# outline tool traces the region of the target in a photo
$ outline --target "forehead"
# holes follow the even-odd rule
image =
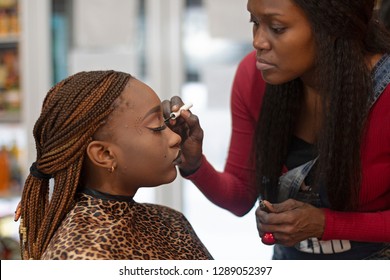
[[[135,78],[131,78],[128,82],[119,98],[114,102],[114,110],[108,118],[108,123],[111,128],[113,128],[126,122],[133,122],[140,123],[152,108],[161,107],[161,101],[155,92],[148,86]]]
[[[131,78],[128,82],[121,95],[118,100],[118,106],[115,111],[130,110],[136,113],[140,113],[148,111],[150,108],[155,106],[161,103],[160,99],[154,91],[148,86],[135,78]]]
[[[113,105],[114,109],[112,113],[108,117],[103,126],[98,129],[95,133],[95,138],[108,139],[117,139],[117,135],[123,135],[123,129],[135,129],[142,121],[148,113],[154,108],[160,109],[158,114],[161,114],[161,101],[155,92],[147,85],[134,78],[131,78],[126,85],[120,96],[115,100]]]
[[[288,16],[296,12],[298,8],[295,3],[291,0],[248,0],[247,4],[247,8],[250,12],[254,13],[258,13],[261,15],[266,16]]]

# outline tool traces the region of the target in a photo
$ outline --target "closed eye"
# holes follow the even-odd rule
[[[252,22],[254,26],[258,26],[259,25],[259,21],[252,15],[250,15],[250,20],[249,21],[251,24]]]
[[[168,127],[164,124],[163,125],[158,127],[152,128],[147,128],[153,131],[154,132],[160,132]]]

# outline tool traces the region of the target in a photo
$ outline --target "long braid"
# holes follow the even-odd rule
[[[22,259],[40,259],[56,230],[74,203],[75,194],[79,183],[86,148],[95,132],[105,121],[114,108],[113,103],[120,95],[131,76],[125,73],[112,71],[93,71],[77,73],[60,82],[49,91],[43,103],[41,114],[34,127],[33,134],[36,142],[37,156],[36,165],[39,171],[45,174],[51,174],[54,179],[54,186],[53,191],[49,200],[49,180],[37,178],[30,174],[27,179],[24,186],[21,203],[22,212],[20,228],[20,236],[22,255]]]

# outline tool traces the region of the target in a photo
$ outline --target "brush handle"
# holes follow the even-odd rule
[[[170,115],[170,119],[175,119],[180,116],[181,112],[181,111],[185,110],[189,110],[193,105],[192,103],[187,103],[189,104],[185,104],[181,107],[180,107],[178,111],[174,112],[173,111]]]

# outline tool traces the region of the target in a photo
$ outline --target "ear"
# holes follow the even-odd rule
[[[88,144],[86,151],[88,157],[92,163],[93,165],[104,168],[109,169],[113,167],[115,168],[116,166],[116,157],[110,144],[106,142],[102,141],[93,141]]]

